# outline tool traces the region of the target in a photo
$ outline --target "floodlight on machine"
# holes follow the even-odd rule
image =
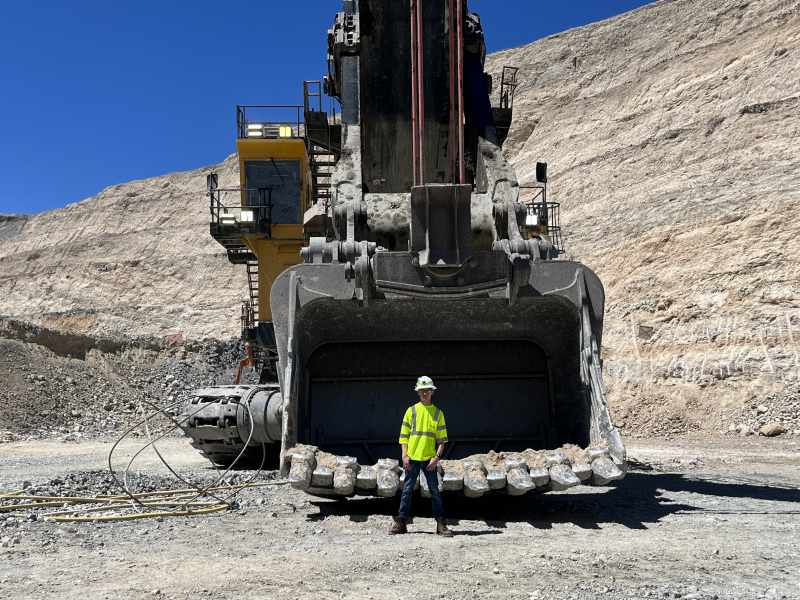
[[[264,133],[263,131],[264,127],[262,123],[247,123],[247,129],[248,137],[263,137]]]
[[[254,223],[254,211],[250,210],[242,210],[240,214],[240,221],[243,223]]]
[[[293,132],[291,126],[280,126],[279,129],[279,137],[284,138],[289,138],[293,137]]]

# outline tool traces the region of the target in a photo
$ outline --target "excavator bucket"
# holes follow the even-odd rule
[[[286,365],[281,382],[284,398],[284,470],[290,471],[291,449],[300,445],[313,447],[314,461],[301,453],[293,472],[296,485],[321,493],[338,491],[313,485],[313,472],[329,456],[354,458],[360,473],[399,458],[399,430],[406,408],[417,401],[414,383],[421,374],[431,377],[437,386],[433,403],[445,413],[449,438],[441,464],[464,477],[464,461],[481,457],[487,475],[508,458],[526,458],[525,471],[537,468],[563,470],[567,464],[575,482],[579,471],[601,483],[623,475],[625,456],[619,433],[612,426],[600,369],[598,350],[602,328],[603,288],[595,274],[580,263],[565,261],[535,261],[529,282],[520,288],[514,305],[509,303],[506,289],[483,297],[429,298],[402,296],[356,300],[355,281],[347,281],[345,264],[300,264],[283,273],[273,286],[271,297],[281,363]],[[593,462],[607,470],[598,476],[591,469]],[[553,489],[550,481],[539,488]]]

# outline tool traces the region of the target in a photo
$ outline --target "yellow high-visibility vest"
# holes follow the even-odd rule
[[[433,405],[425,406],[420,402],[411,407],[406,411],[401,428],[399,443],[408,445],[407,455],[413,460],[428,460],[435,456],[437,445],[448,442],[447,431],[444,416],[442,411]]]

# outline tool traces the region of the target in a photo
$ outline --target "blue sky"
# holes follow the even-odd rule
[[[336,0],[211,2],[205,0],[69,1],[5,2],[2,12],[3,27],[0,44],[0,213],[36,213],[85,199],[113,184],[216,164],[235,151],[235,104],[301,104],[303,79],[321,79],[325,73],[326,32],[342,2]],[[574,0],[570,2],[545,2],[538,0],[469,0],[469,10],[480,13],[490,51],[526,44],[542,37],[616,15],[649,3],[642,0]]]

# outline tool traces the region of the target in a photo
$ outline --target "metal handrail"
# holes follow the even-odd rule
[[[520,187],[520,189],[538,190],[533,197],[524,202],[527,208],[527,215],[536,215],[538,224],[546,226],[547,234],[551,239],[554,245],[558,248],[559,254],[565,253],[561,231],[560,220],[560,203],[547,201],[546,189],[546,185],[529,185]]]
[[[220,225],[221,215],[234,214],[233,211],[254,210],[254,219],[251,227],[258,233],[269,235],[272,222],[272,188],[215,188],[210,190],[210,202],[211,224]],[[223,205],[220,192],[258,192],[258,204],[247,204]],[[238,225],[248,227],[251,223],[244,223],[240,221]]]
[[[295,129],[299,138],[305,137],[301,133],[301,125],[304,125],[304,120],[301,120],[301,115],[302,105],[236,105],[237,117],[237,139],[247,138],[247,124],[246,109],[285,109],[292,108],[296,109],[296,118],[294,121],[288,120],[264,121],[253,121],[251,122],[275,125],[289,125]]]
[[[518,83],[516,79],[519,68],[516,67],[504,66],[502,72],[500,92],[500,108],[513,109],[514,94]]]

